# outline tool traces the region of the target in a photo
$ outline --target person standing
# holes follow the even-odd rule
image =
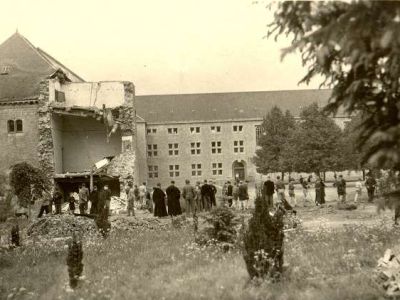
[[[139,185],[139,190],[140,204],[141,206],[145,206],[146,204],[146,197],[147,187],[145,182],[144,181],[140,187]]]
[[[70,214],[74,214],[75,212],[75,198],[73,196],[73,192],[71,192],[70,191],[68,200],[69,204],[69,212]]]
[[[309,200],[309,196],[308,189],[309,187],[307,182],[301,175],[299,181],[302,186],[302,189],[304,198],[304,202],[308,202]]]
[[[96,184],[95,186],[94,184],[93,189],[90,194],[89,197],[91,203],[90,214],[97,214],[98,199],[99,195],[98,190]]]
[[[325,203],[325,185],[322,179],[321,178],[317,178],[315,185],[315,202],[317,206],[321,205]]]
[[[368,202],[373,202],[375,193],[376,185],[377,187],[377,182],[376,180],[371,173],[372,172],[369,172],[366,179],[365,184],[367,190],[368,196]]]
[[[55,214],[61,214],[61,208],[63,201],[63,196],[61,192],[58,187],[56,187],[53,194],[53,201],[55,205]]]
[[[134,185],[133,192],[134,196],[134,200],[136,204],[136,207],[139,208],[140,208],[140,194],[139,189],[137,185]]]
[[[111,192],[109,189],[107,183],[99,193],[98,200],[98,204],[97,208],[98,210],[98,214],[101,215],[106,212],[108,217],[109,213],[111,198]]]
[[[346,182],[341,174],[340,176],[339,174],[338,179],[335,183],[336,189],[337,187],[337,192],[339,201],[344,202],[346,201]]]
[[[295,187],[294,182],[295,182],[293,178],[291,178],[289,179],[288,190],[290,202],[290,205],[294,207],[298,206],[297,205],[297,203],[295,195]]]
[[[201,187],[199,180],[197,183],[196,181],[195,192],[195,208],[196,212],[200,212],[204,209],[202,200]]]
[[[210,189],[211,189],[210,193],[211,203],[211,207],[214,206],[216,207],[216,197],[217,189],[212,180],[211,182],[210,180],[209,185]]]
[[[228,204],[229,207],[232,207],[233,201],[233,187],[230,181],[227,181],[226,196],[226,197]]]
[[[153,206],[151,198],[151,195],[149,190],[147,190],[146,195],[146,204],[147,208],[150,213],[153,213]]]
[[[50,214],[51,197],[52,197],[50,193],[48,191],[44,191],[42,194],[42,198],[43,197],[39,213],[37,218],[41,218],[44,212],[46,213],[46,215]]]
[[[86,213],[88,200],[89,195],[89,191],[86,187],[86,186],[84,182],[79,190],[79,208],[80,214],[84,214]]]
[[[285,187],[284,183],[281,179],[280,176],[277,176],[277,180],[275,186],[276,188],[278,201],[282,204],[284,203],[286,199],[285,198]]]
[[[238,193],[240,204],[241,209],[243,210],[248,208],[247,206],[247,202],[249,198],[248,192],[248,188],[246,184],[240,180],[239,185]]]
[[[180,199],[181,193],[179,189],[175,186],[175,181],[171,181],[171,184],[166,190],[167,197],[168,213],[171,216],[176,216],[182,214],[180,203]]]
[[[273,181],[272,182],[270,176],[267,176],[267,181],[264,182],[263,187],[262,194],[269,208],[273,207],[273,195],[275,191],[275,185]]]
[[[127,212],[128,216],[135,216],[134,205],[135,198],[133,186],[132,182],[129,182],[128,185],[127,204]]]
[[[166,196],[164,192],[161,188],[161,184],[157,182],[157,186],[153,188],[153,193],[152,198],[154,205],[154,216],[157,217],[163,217],[168,216],[167,209],[166,210],[165,200]]]
[[[207,182],[207,180],[204,180],[204,183],[201,188],[201,193],[203,206],[205,211],[209,211],[211,208],[211,195],[212,191],[211,188]]]
[[[189,180],[185,180],[185,185],[182,190],[182,197],[183,197],[185,201],[186,215],[189,216],[190,216],[191,213],[194,213],[194,209],[196,193],[195,188],[191,185]]]
[[[357,182],[355,184],[355,191],[354,202],[356,203],[358,202],[358,198],[361,196],[362,192],[362,180],[360,177]]]
[[[235,181],[232,192],[232,194],[234,202],[234,206],[237,210],[238,209],[240,208],[239,201],[239,186],[237,182]]]

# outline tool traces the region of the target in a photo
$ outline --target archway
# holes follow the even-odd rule
[[[236,180],[244,180],[246,175],[246,171],[245,162],[243,161],[234,161],[232,167],[232,177]]]

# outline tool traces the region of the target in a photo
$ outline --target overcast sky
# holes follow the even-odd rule
[[[16,29],[36,46],[41,48],[70,68],[87,81],[116,80],[126,80],[134,82],[137,94],[194,93],[248,91],[317,88],[317,82],[310,86],[296,84],[305,72],[301,65],[299,56],[293,55],[280,62],[280,49],[290,44],[289,40],[282,39],[277,43],[272,39],[263,38],[267,32],[267,24],[272,21],[272,14],[265,8],[265,4],[256,4],[249,0],[76,0],[1,0],[0,5],[0,43],[14,33]]]

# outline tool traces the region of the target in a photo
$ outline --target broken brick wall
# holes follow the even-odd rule
[[[124,104],[116,108],[118,117],[116,118],[116,122],[119,126],[122,136],[122,141],[121,154],[115,157],[111,162],[107,170],[108,175],[119,177],[121,185],[123,185],[130,181],[138,182],[138,170],[136,160],[136,113],[134,99],[134,94],[135,92],[133,83],[129,82],[123,82],[124,86]]]

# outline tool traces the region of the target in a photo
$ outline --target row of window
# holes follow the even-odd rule
[[[7,129],[8,133],[18,133],[23,132],[23,121],[19,119],[15,120],[8,120],[7,123]]]
[[[198,163],[199,164],[191,164],[191,175],[194,177],[202,176],[202,164]],[[169,177],[173,178],[181,176],[180,175],[180,165],[169,165]],[[223,175],[222,164],[223,163],[212,163],[211,166],[212,175],[217,175],[215,176]],[[159,172],[158,166],[154,165],[149,165],[148,168],[148,177],[151,178],[158,178],[159,176],[158,170]]]
[[[191,134],[197,134],[201,132],[201,128],[198,126],[194,127],[189,127],[189,130]],[[210,129],[211,133],[220,133],[221,131],[221,126],[210,126]],[[243,125],[233,125],[232,128],[233,132],[243,132]],[[178,128],[176,127],[169,127],[171,128],[167,128],[168,135],[169,134],[178,134]],[[157,132],[157,128],[147,128],[147,134],[156,134]]]
[[[179,143],[168,143],[168,156],[179,156]],[[211,144],[211,154],[222,154],[222,141],[212,141]],[[190,151],[191,155],[201,155],[201,142],[190,142]],[[158,148],[157,144],[147,144],[147,151],[148,157],[158,157]],[[244,141],[239,139],[238,141],[234,141],[233,145],[233,149],[234,153],[244,153]]]

